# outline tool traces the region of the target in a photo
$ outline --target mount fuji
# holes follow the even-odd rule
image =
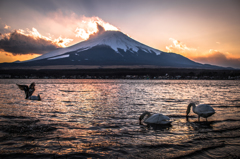
[[[152,48],[137,41],[131,38],[123,33],[119,31],[105,31],[100,34],[91,37],[87,40],[66,48],[57,49],[36,58],[22,62],[14,63],[15,65],[28,66],[38,66],[61,65],[98,65],[102,66],[121,65],[119,66],[128,65],[133,66],[133,65],[165,67],[178,68],[202,68],[217,69],[222,68],[217,66],[201,64],[190,60],[189,59],[178,54],[172,53],[168,53]]]

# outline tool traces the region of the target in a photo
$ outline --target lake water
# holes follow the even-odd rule
[[[0,79],[0,158],[178,158],[240,158],[240,81],[189,80],[128,80],[52,79]],[[173,122],[170,126],[153,126],[139,125],[138,117],[145,111],[149,111],[153,113],[161,113],[170,117]],[[216,113],[208,119],[207,123],[203,117],[199,123],[197,116],[191,111],[188,122],[186,119],[186,109],[189,102],[196,102],[200,104],[209,104],[215,109]],[[34,95],[40,94],[42,101],[34,101],[26,100],[24,92],[19,89],[15,83],[28,85],[32,82],[36,82],[36,88]]]

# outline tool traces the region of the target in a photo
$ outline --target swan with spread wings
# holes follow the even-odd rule
[[[29,85],[31,86],[23,85],[16,84],[19,88],[20,90],[24,90],[26,96],[25,99],[36,100],[41,100],[39,93],[38,96],[32,96],[33,92],[34,94],[35,88],[35,83],[33,82]]]

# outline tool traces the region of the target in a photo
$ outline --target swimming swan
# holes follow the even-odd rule
[[[170,119],[169,117],[161,114],[155,114],[151,115],[150,112],[146,112],[148,111],[144,112],[141,116],[140,114],[139,121],[140,126],[142,124],[141,122],[143,118],[147,115],[147,117],[144,121],[144,123],[149,124],[160,124],[164,125],[169,124],[173,121],[169,121]]]
[[[31,83],[29,87],[26,85],[22,85],[16,84],[19,88],[20,90],[24,90],[25,91],[25,95],[26,95],[25,99],[36,100],[41,100],[39,93],[38,96],[32,96],[32,95],[35,90],[35,83],[33,83],[35,82]]]
[[[31,96],[27,98],[30,100],[39,100],[40,102],[41,98],[39,94],[37,95],[39,96]]]
[[[200,116],[206,118],[206,120],[207,122],[207,118],[214,114],[215,112],[215,110],[209,105],[205,104],[201,104],[197,106],[196,107],[195,103],[190,103],[187,108],[186,114],[187,118],[189,113],[190,113],[190,109],[192,105],[192,111],[198,115],[198,121],[200,121]]]

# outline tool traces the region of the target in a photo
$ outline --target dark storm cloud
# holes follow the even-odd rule
[[[35,38],[31,36],[27,36],[20,33],[19,33],[15,30],[14,32],[10,33],[10,35],[9,36],[5,35],[1,35],[4,37],[0,40],[0,49],[5,50],[3,51],[9,52],[15,55],[18,54],[30,54],[34,53],[39,54],[43,54],[58,48],[58,46],[57,45],[52,43],[51,41],[40,38]]]

